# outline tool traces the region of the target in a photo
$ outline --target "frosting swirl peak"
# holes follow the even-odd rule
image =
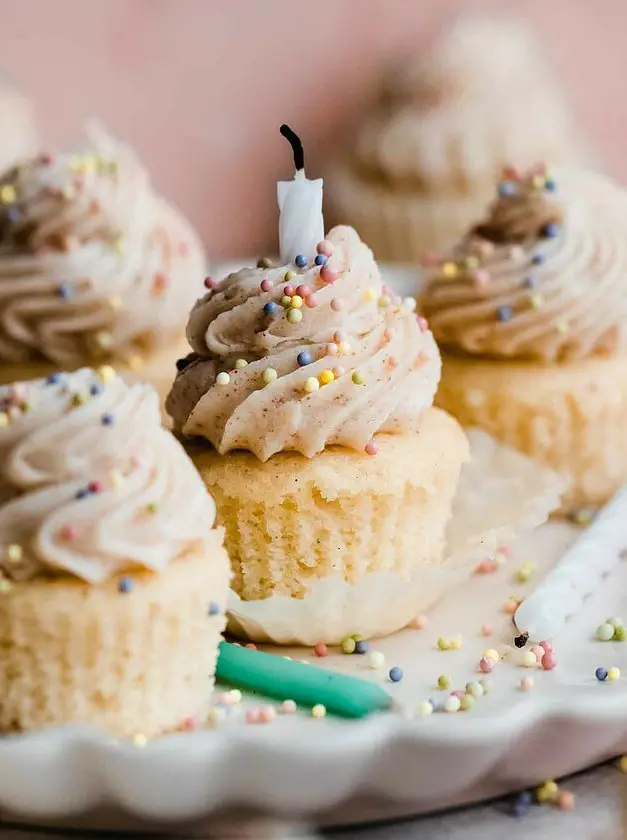
[[[55,374],[47,378],[0,388],[0,574],[19,579],[40,574],[67,573],[95,584],[118,573],[139,567],[159,571],[186,549],[207,539],[215,514],[214,505],[194,467],[174,437],[162,427],[157,394],[148,384],[127,385],[107,367],[98,372],[85,368],[73,374]]]
[[[410,430],[418,424],[420,413],[431,404],[440,376],[440,357],[433,338],[413,311],[413,301],[403,304],[382,283],[373,254],[350,227],[336,227],[318,247],[319,254],[304,265],[245,269],[231,275],[197,302],[190,316],[187,333],[193,351],[177,377],[165,406],[180,433],[206,437],[220,453],[246,448],[263,461],[278,451],[297,451],[310,458],[332,443],[363,451],[376,432]]]
[[[421,308],[440,344],[448,349],[493,358],[533,359],[547,362],[580,359],[599,353],[627,351],[627,239],[624,232],[627,221],[627,193],[606,177],[588,172],[563,172],[553,179],[541,166],[524,175],[508,169],[499,185],[499,195],[484,220],[472,228],[452,252],[427,267],[426,280],[421,296]]]

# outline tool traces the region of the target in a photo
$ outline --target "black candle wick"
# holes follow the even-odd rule
[[[296,133],[287,125],[283,124],[280,128],[281,135],[285,137],[291,145],[293,153],[295,169],[297,171],[304,169],[304,152],[302,142]]]

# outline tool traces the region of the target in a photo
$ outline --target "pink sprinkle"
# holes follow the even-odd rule
[[[338,299],[332,299],[330,303],[330,306],[333,311],[338,312],[342,310],[343,308],[343,304],[342,300]]]
[[[557,661],[552,652],[548,651],[544,655],[541,660],[542,668],[547,671],[551,670],[556,667]]]
[[[331,257],[334,251],[334,246],[329,240],[323,240],[317,244],[317,253],[322,254],[328,257]]]
[[[427,251],[424,255],[420,262],[421,266],[425,268],[432,268],[437,267],[441,263],[442,259],[441,255],[437,252],[433,251]]]
[[[499,554],[505,557],[509,557],[511,554],[511,550],[509,546],[507,545],[501,545],[503,546],[499,546],[498,551]]]
[[[546,652],[544,648],[540,645],[536,645],[531,648],[532,654],[533,652],[539,665],[541,661]]]
[[[196,717],[192,716],[184,719],[183,724],[183,728],[187,730],[195,730],[198,726],[198,722]]]
[[[488,624],[484,624],[481,628],[481,632],[483,636],[488,636],[492,635],[493,630],[492,626]]]
[[[428,620],[426,616],[420,614],[411,619],[411,620],[407,626],[412,629],[416,629],[420,630],[425,628],[427,626]]]
[[[484,288],[489,284],[490,280],[490,275],[488,271],[484,269],[479,269],[473,273],[473,278],[477,286]]]
[[[498,563],[492,558],[485,558],[479,562],[475,568],[475,573],[480,574],[490,574],[496,572],[498,568]]]
[[[510,615],[514,615],[518,607],[518,602],[514,599],[509,599],[503,606],[503,613]]]
[[[259,711],[259,722],[265,724],[270,723],[274,721],[276,717],[276,713],[274,707],[266,705],[261,707]]]
[[[213,277],[207,276],[204,280],[204,285],[206,289],[210,290],[214,288],[214,282],[212,278]]]
[[[245,648],[253,650],[257,650],[257,648],[255,644],[253,643],[249,643],[245,645]]]
[[[333,356],[337,355],[339,351],[338,345],[335,343],[328,343],[326,349],[328,355]]]
[[[294,286],[290,285],[286,285],[283,290],[283,294],[289,297],[291,297],[295,295],[295,290]]]
[[[398,366],[398,362],[396,358],[394,356],[390,356],[388,360],[388,363],[390,367],[395,368]]]
[[[315,295],[311,294],[309,296],[305,298],[305,305],[310,308],[314,308],[317,307],[318,303],[317,298],[316,300]]]
[[[257,724],[261,722],[260,708],[251,708],[246,711],[245,720],[247,724]]]
[[[91,493],[96,494],[102,492],[104,488],[102,482],[95,480],[88,483],[88,489]]]
[[[67,541],[74,540],[77,536],[77,530],[73,525],[66,524],[61,527],[59,531],[59,536],[62,540]]]
[[[297,286],[296,290],[296,294],[305,299],[311,294],[311,290],[309,286],[301,284]]]
[[[261,291],[266,292],[270,291],[273,287],[273,283],[269,278],[268,280],[267,278],[262,281],[260,285]]]
[[[347,335],[344,331],[340,330],[338,330],[334,333],[333,340],[338,344],[344,341],[347,341]]]
[[[490,657],[482,657],[479,664],[479,670],[483,673],[490,673],[493,669],[495,664],[494,660]]]
[[[339,278],[339,273],[337,269],[327,264],[320,269],[320,279],[325,283],[329,284],[333,284]]]
[[[418,315],[417,318],[418,325],[421,332],[424,332],[428,330],[428,323],[427,319],[422,316]]]
[[[377,454],[378,448],[374,441],[371,441],[366,444],[365,449],[366,454],[373,456]]]
[[[520,682],[520,686],[523,691],[530,691],[534,686],[534,682],[533,678],[529,677],[523,677]]]
[[[451,692],[451,696],[455,696],[459,698],[460,700],[465,696],[466,692],[462,690],[455,690]]]
[[[552,652],[553,650],[553,645],[552,641],[547,640],[539,642],[539,646],[542,648],[547,652]]]
[[[565,790],[560,790],[557,795],[557,803],[558,807],[562,810],[573,810],[575,806],[575,795],[571,791]]]
[[[503,166],[502,175],[503,178],[509,180],[520,180],[520,174],[518,170],[515,166],[511,165]]]
[[[317,657],[326,657],[328,654],[328,648],[326,644],[322,642],[318,642],[314,647],[314,651]]]
[[[296,712],[297,708],[296,702],[290,699],[286,699],[281,705],[280,709],[282,714],[293,714]]]
[[[338,365],[333,368],[333,371],[336,378],[338,378],[344,375],[346,371],[344,367],[342,365]]]
[[[218,705],[223,705],[227,706],[232,705],[232,699],[231,695],[227,692],[220,693],[217,698]]]

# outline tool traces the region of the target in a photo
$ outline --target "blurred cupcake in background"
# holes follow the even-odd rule
[[[5,170],[17,160],[34,154],[38,147],[38,136],[32,107],[27,97],[18,90],[4,74],[0,73],[0,171]]]
[[[562,96],[531,32],[522,24],[513,21],[473,19],[460,21],[428,50],[404,65],[388,81],[376,109],[359,129],[353,152],[328,180],[327,197],[336,221],[351,223],[370,244],[379,259],[401,262],[418,262],[427,250],[449,247],[484,210],[492,196],[495,180],[504,165],[514,160],[519,167],[529,167],[539,160],[551,160],[554,165],[569,164],[583,157],[583,149]]]
[[[161,393],[170,385],[177,358],[188,351],[183,332],[188,313],[202,286],[206,260],[198,236],[186,219],[154,192],[148,175],[133,151],[92,125],[82,148],[71,153],[31,157],[8,169],[0,179],[0,365],[2,382],[42,377],[57,369],[73,370],[84,365],[110,364],[126,376],[138,375],[154,384]]]

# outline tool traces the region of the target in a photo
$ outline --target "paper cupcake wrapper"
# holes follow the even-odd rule
[[[559,506],[561,494],[567,489],[568,479],[537,464],[527,457],[498,443],[480,430],[469,430],[471,459],[463,469],[447,533],[447,545],[444,558],[438,566],[423,567],[409,580],[393,573],[373,572],[352,586],[338,576],[315,581],[304,599],[276,596],[258,601],[242,601],[234,591],[230,591],[228,631],[256,642],[310,646],[320,641],[336,645],[349,635],[359,633],[365,638],[387,635],[405,627],[416,614],[425,611],[447,592],[467,580],[478,559],[491,555],[497,548],[546,521],[550,513]]]

